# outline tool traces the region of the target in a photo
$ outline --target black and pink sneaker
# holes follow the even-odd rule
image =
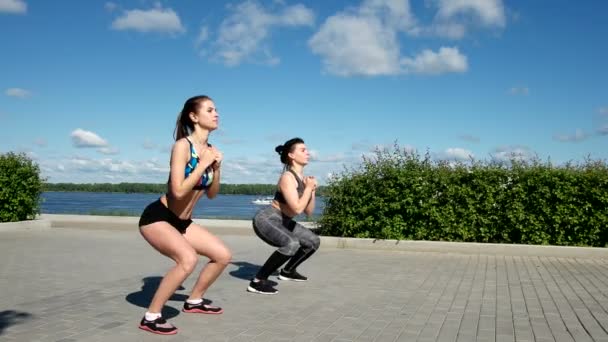
[[[167,322],[164,318],[160,317],[152,321],[148,321],[144,317],[140,323],[139,328],[156,334],[167,335],[177,334],[177,328],[171,324]]]
[[[184,305],[182,311],[188,313],[192,313],[215,314],[219,314],[223,313],[223,309],[220,307],[213,306],[206,304],[202,302],[198,304],[191,304],[187,302],[184,302]]]

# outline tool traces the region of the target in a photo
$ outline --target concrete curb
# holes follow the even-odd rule
[[[430,252],[491,255],[514,256],[562,257],[569,258],[608,258],[608,248],[541,245],[507,244],[483,243],[407,240],[386,240],[368,239],[346,238],[323,236],[321,245],[326,247],[356,249],[394,251],[413,252]]]
[[[582,247],[572,247],[537,245],[479,243],[432,241],[394,240],[363,239],[321,236],[321,244],[323,248],[329,248],[413,252],[430,252],[513,256],[563,257],[572,258],[608,258],[608,248]],[[105,230],[136,230],[138,223],[139,217],[92,216],[82,215],[66,215],[44,214],[39,221],[53,228],[100,229]],[[215,234],[220,235],[236,235],[255,236],[250,220],[234,220],[194,219],[195,222],[205,227]],[[19,222],[25,227],[37,221]],[[304,223],[309,228],[315,228],[315,223]]]
[[[68,228],[91,229],[114,230],[136,230],[138,227],[139,217],[100,216],[92,215],[74,215],[52,214],[43,214],[42,217],[50,221],[53,228]],[[251,220],[232,220],[210,219],[193,219],[194,222],[206,228],[213,233],[219,235],[247,235],[254,236]],[[314,228],[316,224],[304,221],[303,225],[309,228]]]
[[[14,222],[10,222],[0,223],[0,232],[3,231],[30,230],[34,230],[49,229],[51,228],[51,221],[47,219],[37,219],[35,220],[22,221]]]

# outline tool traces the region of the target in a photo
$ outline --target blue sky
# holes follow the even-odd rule
[[[0,152],[23,151],[35,159],[50,182],[165,182],[168,174],[169,153],[176,116],[187,97],[204,93],[214,99],[220,113],[220,128],[209,139],[225,153],[223,181],[227,183],[273,183],[282,168],[273,147],[289,138],[301,136],[315,156],[307,169],[324,183],[328,175],[355,164],[376,147],[397,144],[423,152],[428,149],[434,158],[452,160],[502,158],[512,153],[520,158],[541,157],[558,163],[583,160],[588,154],[594,159],[608,159],[608,43],[607,2],[601,0],[575,1],[430,0],[294,1],[286,0],[215,2],[193,0],[171,1],[86,1],[0,0]]]

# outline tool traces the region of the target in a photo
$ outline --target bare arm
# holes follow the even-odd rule
[[[208,189],[207,188],[206,194],[209,199],[216,197],[219,192],[220,186],[220,178],[221,174],[220,169],[221,163],[223,159],[223,155],[216,147],[211,147],[210,151],[214,154],[214,160],[211,165],[214,171],[213,175],[213,179],[212,183]]]
[[[313,214],[315,206],[315,200],[316,188],[312,191],[310,200],[304,210],[305,214],[310,217]]]
[[[302,197],[298,198],[297,186],[297,182],[294,175],[288,172],[284,172],[279,181],[279,188],[285,199],[286,203],[293,212],[297,215],[301,214],[306,208],[309,203],[311,199],[314,186],[311,184],[306,184]]]
[[[206,192],[206,194],[209,199],[216,197],[219,192],[220,186],[220,175],[221,173],[219,167],[216,171],[214,168],[213,179],[212,183],[209,187]]]

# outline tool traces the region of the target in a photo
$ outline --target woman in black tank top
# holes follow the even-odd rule
[[[285,167],[284,171],[280,177],[274,199],[268,207],[260,210],[253,219],[253,227],[257,236],[270,245],[279,248],[269,258],[251,281],[247,289],[250,292],[264,294],[274,294],[278,292],[267,279],[271,274],[284,264],[287,263],[279,273],[279,280],[306,281],[306,277],[297,272],[296,268],[307,259],[319,248],[320,240],[318,236],[292,219],[303,212],[309,216],[313,213],[315,205],[315,192],[317,183],[314,177],[303,177],[303,169],[308,164],[309,153],[302,139],[294,138],[279,146],[275,149]]]

